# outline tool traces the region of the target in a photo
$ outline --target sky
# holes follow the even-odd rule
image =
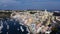
[[[40,9],[38,10],[42,9],[53,10],[60,10],[60,0],[0,0],[0,9],[7,10],[21,10],[34,9],[38,9],[36,10]]]

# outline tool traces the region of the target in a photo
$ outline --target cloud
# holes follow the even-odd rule
[[[13,0],[0,0],[1,3],[19,3],[17,1]]]
[[[0,6],[4,5],[3,6],[15,5],[20,4],[22,2],[18,2],[14,0],[0,0]]]

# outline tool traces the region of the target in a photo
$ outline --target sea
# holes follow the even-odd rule
[[[7,18],[3,18],[1,19],[0,20],[0,34],[28,34],[29,33],[27,29],[29,28],[21,24],[19,24],[19,22],[13,19]]]

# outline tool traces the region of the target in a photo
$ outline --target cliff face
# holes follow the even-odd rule
[[[54,12],[53,15],[56,16],[60,16],[60,12]]]

